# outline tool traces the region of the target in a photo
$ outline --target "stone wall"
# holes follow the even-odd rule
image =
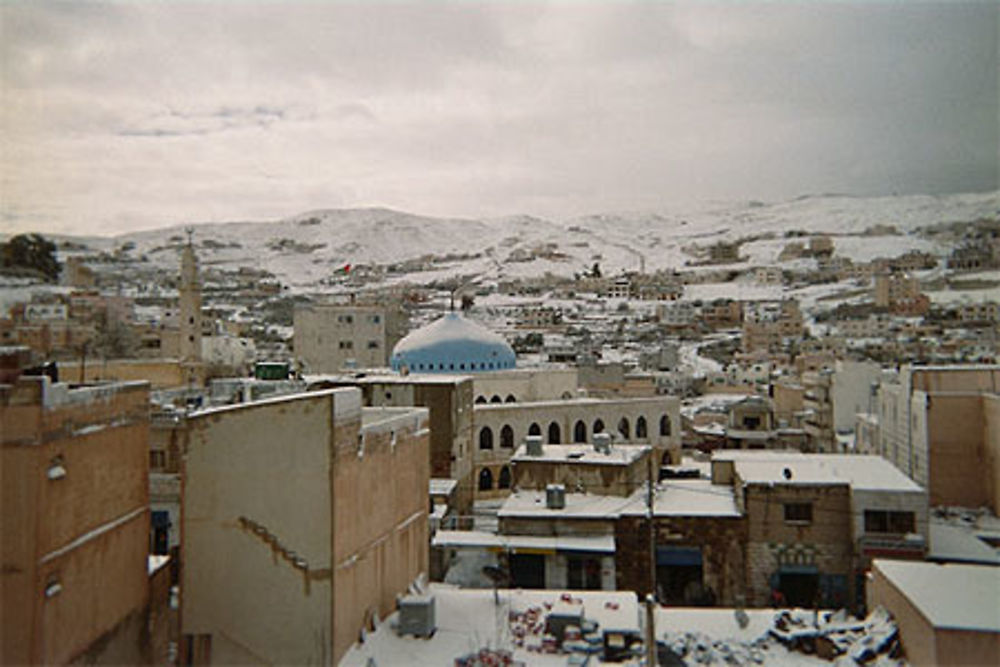
[[[746,574],[744,549],[747,541],[747,521],[741,517],[661,517],[655,520],[655,542],[658,547],[672,546],[697,547],[702,551],[703,585],[714,592],[717,604],[724,606],[736,606],[741,604]],[[649,592],[649,545],[646,518],[638,516],[623,516],[615,523],[617,589],[622,590],[633,590],[642,596]]]

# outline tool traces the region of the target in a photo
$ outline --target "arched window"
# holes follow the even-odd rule
[[[639,416],[636,421],[635,431],[635,435],[637,439],[643,439],[647,438],[647,424],[646,420],[644,416]]]
[[[561,444],[561,431],[560,427],[558,423],[553,421],[550,424],[548,428],[548,444]]]
[[[492,490],[493,484],[492,472],[487,468],[483,468],[479,474],[478,491],[488,491]]]
[[[605,428],[604,423],[601,419],[597,418],[593,423],[592,432],[595,434],[599,433],[603,433]]]
[[[624,440],[629,440],[630,436],[630,427],[628,419],[626,417],[622,417],[618,424],[618,431],[621,435]]]
[[[505,402],[508,403],[515,403],[516,399],[512,394],[508,394],[506,397]]]
[[[661,436],[671,436],[671,423],[670,419],[668,415],[665,414],[661,416],[659,430]]]
[[[509,489],[511,486],[511,474],[509,466],[503,466],[500,471],[498,478],[498,489]]]
[[[490,403],[497,404],[502,403],[502,399],[497,395],[493,395],[490,400]]]
[[[483,404],[487,403],[487,401],[485,397],[481,395],[475,399],[475,403],[478,404]]]
[[[514,444],[514,436],[513,429],[508,425],[504,425],[500,432],[500,447],[505,448],[513,448]]]
[[[541,428],[538,423],[533,422],[529,428],[528,435],[537,436],[541,436]]]
[[[581,420],[578,420],[574,427],[574,443],[586,443],[587,439],[587,432],[585,423]]]
[[[482,450],[493,449],[493,434],[491,428],[487,427],[483,427],[480,431],[479,436],[479,448]]]

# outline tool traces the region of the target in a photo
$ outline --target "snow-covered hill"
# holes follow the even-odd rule
[[[718,241],[745,240],[740,252],[754,264],[775,263],[791,232],[834,234],[837,253],[860,260],[917,249],[944,254],[948,249],[915,233],[918,227],[997,216],[1000,211],[1000,192],[972,194],[865,198],[832,195],[812,196],[779,203],[748,202],[734,205],[707,205],[669,211],[593,215],[558,221],[521,216],[492,219],[455,219],[426,217],[385,209],[316,210],[278,221],[199,224],[192,226],[202,265],[234,269],[242,265],[269,270],[287,285],[301,289],[316,285],[341,265],[397,265],[395,278],[422,281],[454,275],[477,275],[488,279],[553,274],[570,275],[599,262],[606,275],[623,270],[681,268],[694,259],[694,253]],[[185,238],[184,226],[128,234],[86,243],[108,249],[134,244],[130,254],[168,270],[177,266],[177,247]],[[862,236],[862,232],[879,225],[894,226],[900,235]]]

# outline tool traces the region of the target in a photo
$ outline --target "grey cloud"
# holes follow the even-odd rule
[[[44,212],[52,225],[99,229],[218,217],[274,216],[324,206],[377,204],[432,213],[473,216],[524,212],[557,217],[610,209],[654,208],[689,199],[773,199],[820,191],[868,194],[996,189],[998,153],[997,29],[1000,7],[997,3],[825,3],[705,4],[630,3],[390,4],[144,3],[0,4],[0,89],[3,93],[5,210]]]

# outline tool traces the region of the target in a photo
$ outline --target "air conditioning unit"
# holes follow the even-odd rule
[[[526,452],[528,456],[541,457],[543,454],[543,450],[542,437],[539,435],[529,435],[525,437]]]
[[[561,484],[548,484],[546,487],[546,507],[549,509],[565,509],[565,486]]]
[[[431,595],[409,595],[398,600],[399,619],[397,631],[401,635],[413,635],[418,637],[427,638],[433,635],[436,629],[435,610],[435,598]]]
[[[596,452],[606,454],[610,454],[611,448],[611,435],[604,432],[593,434],[593,447]]]

